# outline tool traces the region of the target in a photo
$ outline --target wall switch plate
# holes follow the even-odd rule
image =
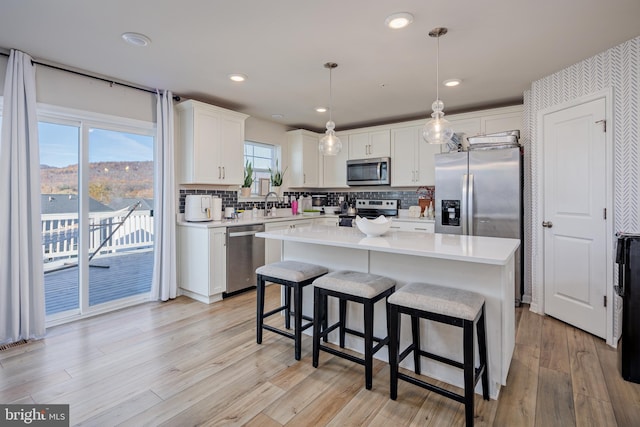
[[[344,196],[339,196],[339,200],[338,198],[339,203],[345,202],[344,201]]]

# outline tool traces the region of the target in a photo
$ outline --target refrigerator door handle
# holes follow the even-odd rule
[[[468,188],[468,175],[464,174],[462,177],[462,197],[460,209],[460,220],[462,227],[462,235],[468,235],[467,228],[467,223],[468,219],[467,212]]]
[[[466,212],[468,224],[468,235],[474,235],[473,223],[474,217],[474,175],[469,173],[468,186],[468,201],[467,203],[468,209]]]

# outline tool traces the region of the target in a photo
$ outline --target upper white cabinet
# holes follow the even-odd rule
[[[319,152],[318,148],[319,138],[318,134],[303,130],[287,131],[287,137],[289,145],[290,157],[289,168],[291,172],[289,187],[319,187]]]
[[[481,123],[482,133],[488,134],[498,132],[510,130],[522,130],[523,122],[523,113],[521,109],[508,113],[494,114],[481,117]]]
[[[336,156],[324,156],[320,154],[320,158],[322,166],[322,183],[321,187],[328,188],[348,188],[346,181],[346,163],[349,157],[349,146],[348,135],[337,134],[342,143],[342,149]]]
[[[390,130],[388,129],[366,132],[351,133],[348,138],[349,152],[349,159],[377,158],[378,157],[389,157],[391,152],[390,145]]]
[[[435,180],[434,155],[440,152],[440,145],[428,144],[422,138],[422,130],[423,126],[408,126],[410,127],[394,128],[391,131],[391,186],[401,187],[406,186],[412,186],[435,185]]]
[[[196,101],[191,100],[180,103],[176,107],[178,114],[178,137],[176,154],[178,159],[178,182],[185,184],[208,184],[241,185],[243,180],[244,126],[247,115]]]

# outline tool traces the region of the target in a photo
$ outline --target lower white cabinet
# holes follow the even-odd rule
[[[431,233],[435,232],[435,222],[427,222],[424,220],[417,220],[415,221],[393,221],[391,228],[392,230],[407,231],[416,232]]]
[[[222,294],[226,289],[226,227],[221,227],[205,229],[201,227],[197,227],[178,225],[177,230],[178,286],[183,294],[204,303],[211,303],[222,299]]]
[[[265,231],[272,231],[295,228],[297,227],[308,226],[312,224],[312,219],[306,218],[307,219],[267,222],[265,224]],[[272,239],[266,239],[265,244],[265,264],[268,264],[281,261],[282,260],[281,245],[281,241]]]

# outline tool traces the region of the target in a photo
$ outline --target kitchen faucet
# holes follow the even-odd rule
[[[268,198],[270,195],[274,195],[276,197],[276,201],[279,201],[279,197],[277,193],[272,191],[271,191],[265,196],[264,205],[264,216],[268,216],[269,215],[269,211],[267,208]]]

